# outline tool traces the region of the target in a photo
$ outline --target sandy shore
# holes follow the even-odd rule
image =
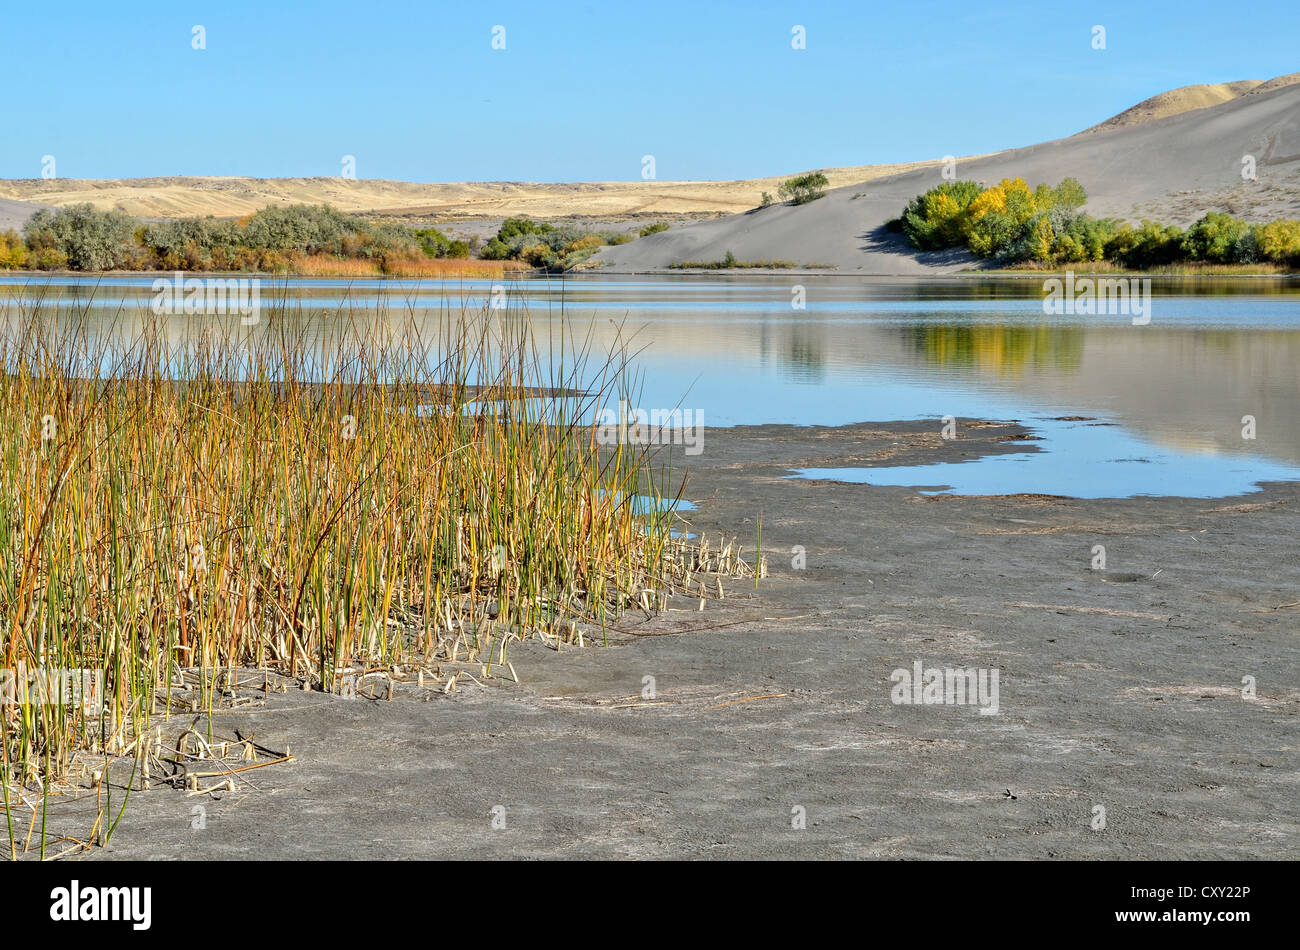
[[[1285,484],[1231,499],[1076,500],[1038,497],[924,497],[913,490],[787,480],[790,467],[942,461],[988,452],[1025,451],[1018,426],[971,429],[960,441],[943,442],[929,423],[880,423],[833,429],[771,426],[710,431],[705,453],[685,460],[696,530],[734,534],[749,546],[760,510],[772,575],[757,588],[737,581],[721,604],[679,600],[659,619],[628,617],[606,647],[555,651],[533,643],[510,655],[521,680],[442,695],[412,685],[376,702],[290,692],[215,717],[218,734],[251,733],[267,748],[291,746],[296,761],[244,774],[238,792],[196,797],[166,787],[135,795],[103,858],[703,857],[1251,858],[1300,856],[1298,607],[1299,575],[1300,487]],[[976,706],[894,704],[891,672],[925,665],[999,671],[999,713],[982,716]],[[52,808],[52,833],[85,834],[89,812],[86,799]],[[1089,567],[1096,543],[1107,547],[1107,571]],[[806,570],[792,569],[794,546],[806,551]],[[1242,698],[1242,680],[1255,677],[1256,698]],[[205,808],[205,828],[193,828],[196,804]],[[646,675],[655,677],[654,698],[642,695]],[[1099,804],[1105,808],[1106,828],[1093,830]],[[807,827],[791,828],[803,808]]]

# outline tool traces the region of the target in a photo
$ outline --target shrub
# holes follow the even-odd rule
[[[669,229],[669,224],[665,222],[658,222],[642,227],[639,232],[640,237],[646,237],[650,235],[664,231]]]
[[[1035,200],[1039,210],[1048,210],[1054,208],[1074,210],[1083,206],[1087,200],[1087,195],[1082,185],[1075,178],[1067,177],[1060,182],[1056,188],[1049,188],[1045,185],[1039,185],[1035,192]]]
[[[901,229],[916,248],[923,250],[934,250],[963,245],[966,241],[968,208],[981,192],[981,187],[973,181],[955,181],[943,183],[912,199],[905,209],[901,219]]]
[[[221,222],[210,216],[205,218],[192,218],[161,222],[140,228],[136,233],[136,240],[147,253],[151,264],[169,269],[199,269],[229,258],[234,250],[243,243],[244,237],[239,227],[233,222]]]
[[[556,230],[552,225],[542,222],[537,222],[525,217],[514,217],[505,219],[498,231],[497,239],[507,243],[513,238],[528,235],[544,235]]]
[[[99,212],[88,202],[56,210],[40,209],[28,219],[23,232],[28,247],[37,253],[38,265],[46,269],[55,269],[62,266],[75,270],[105,270],[128,267],[137,262],[139,256],[135,239],[136,222],[131,217],[116,211]],[[61,257],[63,264],[50,264]]]
[[[489,240],[480,253],[480,258],[488,260],[503,260],[510,259],[513,255],[512,248],[498,237],[494,237]]]
[[[1267,223],[1256,229],[1258,251],[1261,258],[1274,263],[1300,266],[1300,220],[1289,219]]]
[[[68,268],[68,256],[58,248],[46,246],[30,250],[28,257],[28,266],[37,270],[62,270]]]
[[[822,172],[814,172],[788,179],[778,188],[778,195],[784,200],[788,200],[795,205],[801,205],[824,197],[826,193],[824,189],[830,184],[828,178]]]
[[[1120,227],[1108,242],[1105,251],[1105,256],[1127,267],[1140,269],[1171,264],[1182,257],[1183,231],[1175,226],[1166,226],[1144,219],[1138,229],[1133,229],[1127,225]]]
[[[1187,232],[1182,241],[1182,251],[1189,259],[1225,263],[1236,262],[1236,252],[1248,227],[1245,223],[1223,212],[1210,212],[1195,223]]]
[[[540,240],[534,240],[533,242],[523,247],[517,257],[533,267],[550,269],[558,265],[559,259],[555,251],[544,242]]]
[[[281,252],[295,250],[309,255],[322,253],[343,254],[343,239],[345,235],[357,233],[358,227],[350,217],[328,206],[290,205],[262,209],[250,217],[243,233],[245,243],[252,248]]]
[[[1011,246],[1022,234],[1022,229],[1038,210],[1034,195],[1022,178],[1003,179],[999,184],[981,191],[971,203],[967,211],[967,245],[972,252],[981,257],[993,257]]]
[[[414,236],[421,249],[427,257],[441,259],[461,259],[468,258],[470,254],[470,246],[467,241],[451,239],[436,228],[428,228],[414,230]]]
[[[20,269],[26,265],[28,256],[27,248],[20,235],[12,230],[9,230],[0,235],[0,269]]]
[[[762,191],[759,208],[764,208],[769,207],[773,202],[772,196],[767,191]]]

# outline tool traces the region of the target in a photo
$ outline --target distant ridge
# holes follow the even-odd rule
[[[1106,120],[1085,130],[1081,135],[1134,125],[1217,105],[1248,95],[1262,94],[1300,82],[1300,73],[1292,73],[1266,81],[1256,80],[1244,80],[1226,83],[1189,85],[1157,94]]]

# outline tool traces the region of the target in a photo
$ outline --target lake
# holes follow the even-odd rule
[[[1161,495],[1220,497],[1256,491],[1259,482],[1300,479],[1300,280],[1279,278],[1155,280],[1150,323],[1136,327],[1128,316],[1044,315],[1042,277],[920,280],[753,274],[662,278],[581,277],[510,280],[505,292],[527,309],[542,345],[573,332],[589,341],[594,363],[620,344],[634,354],[640,385],[633,402],[646,410],[692,409],[707,427],[777,423],[833,426],[856,422],[931,419],[939,431],[944,417],[1019,420],[1039,438],[1015,453],[954,464],[799,471],[790,475],[974,494],[1038,493],[1082,497]],[[344,281],[279,279],[264,282],[261,299],[325,324],[343,306],[438,324],[463,305],[476,311],[490,301],[494,284],[482,281]],[[18,308],[39,298],[110,333],[128,335],[153,298],[153,276],[97,278],[0,277],[0,303],[11,326]],[[175,316],[168,323],[179,336],[195,319],[223,319]]]

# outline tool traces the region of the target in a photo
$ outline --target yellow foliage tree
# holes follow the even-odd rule
[[[1300,260],[1300,220],[1291,219],[1271,222],[1261,226],[1257,232],[1258,247],[1261,256],[1267,260],[1279,263],[1286,263],[1293,260]]]
[[[11,230],[0,234],[0,269],[18,269],[24,267],[28,258],[28,251],[21,237],[15,232]]]

